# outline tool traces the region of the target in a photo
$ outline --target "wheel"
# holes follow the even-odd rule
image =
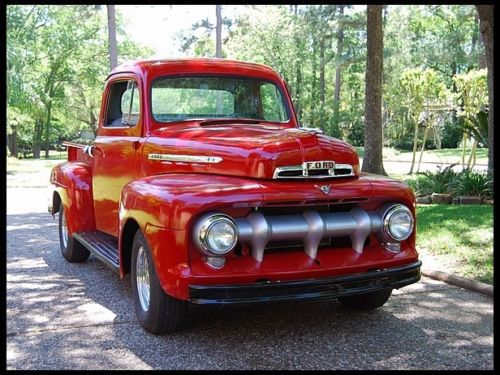
[[[69,262],[83,262],[87,260],[91,253],[79,242],[69,235],[67,227],[67,220],[65,211],[62,204],[60,204],[59,213],[59,236],[61,251],[62,256]]]
[[[379,307],[385,304],[388,300],[392,292],[392,289],[385,289],[375,292],[343,297],[339,297],[338,300],[344,305],[354,309],[365,310],[371,310]]]
[[[146,240],[139,229],[133,239],[131,270],[131,277],[134,305],[137,317],[141,325],[148,331],[155,334],[171,333],[177,331],[183,326],[187,313],[187,302],[172,297],[166,294],[161,287],[152,259],[150,250]]]

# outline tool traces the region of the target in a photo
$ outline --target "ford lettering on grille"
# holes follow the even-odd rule
[[[334,169],[335,167],[335,162],[333,161],[312,161],[310,162],[304,162],[303,164],[303,168],[307,170],[313,170],[330,169]]]

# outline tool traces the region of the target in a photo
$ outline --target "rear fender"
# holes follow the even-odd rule
[[[52,197],[52,203],[50,211],[52,215],[59,211],[60,204],[62,204],[67,215],[67,224],[69,233],[92,231],[96,230],[95,221],[92,186],[92,166],[86,163],[78,162],[65,162],[54,167],[51,172],[50,181],[54,186],[54,191]]]

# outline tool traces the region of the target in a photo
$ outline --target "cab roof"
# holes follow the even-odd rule
[[[149,78],[153,78],[161,75],[193,73],[194,74],[200,74],[204,73],[211,74],[225,74],[251,76],[270,79],[276,79],[281,80],[279,74],[269,67],[265,65],[235,60],[216,58],[180,58],[176,59],[158,59],[136,60],[124,63],[113,69],[109,76],[124,72],[131,72]]]

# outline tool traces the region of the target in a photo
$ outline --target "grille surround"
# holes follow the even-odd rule
[[[335,164],[334,168],[326,169],[307,169],[305,162],[301,165],[285,166],[275,168],[273,179],[324,179],[329,178],[350,177],[355,176],[353,165],[348,164]]]

